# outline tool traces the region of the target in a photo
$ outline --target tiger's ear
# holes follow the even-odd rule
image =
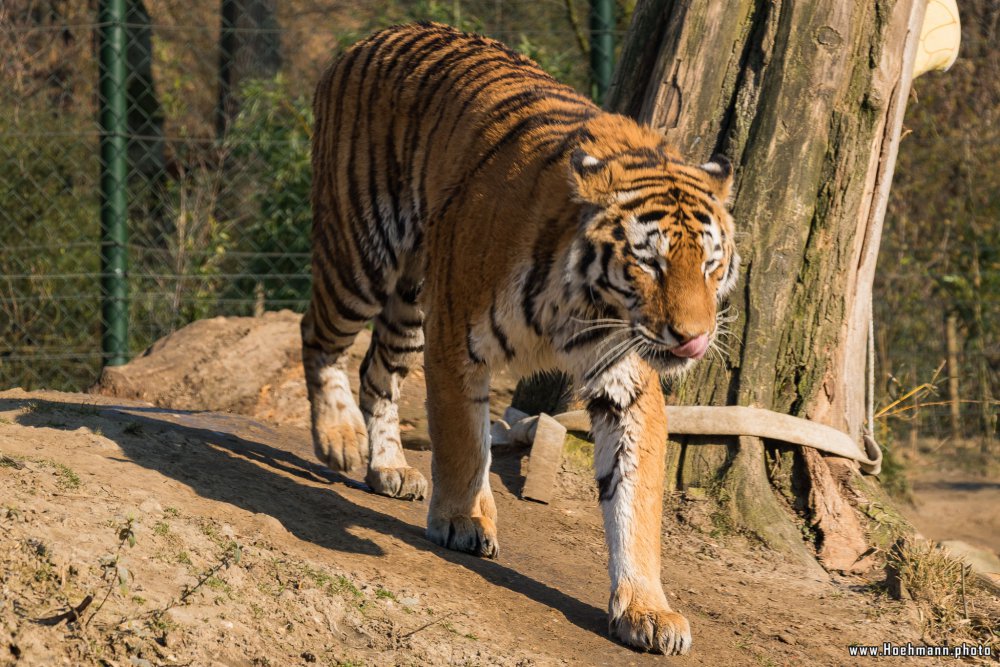
[[[716,185],[716,192],[720,200],[728,204],[732,195],[733,177],[733,170],[732,165],[728,158],[721,154],[714,154],[708,163],[702,164],[700,168],[707,173]]]
[[[589,154],[581,148],[576,148],[573,152],[570,159],[570,183],[577,200],[584,202],[598,205],[608,203],[614,196],[611,172],[607,164],[598,158]]]

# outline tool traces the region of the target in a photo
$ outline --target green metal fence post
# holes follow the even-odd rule
[[[614,39],[612,30],[615,24],[613,0],[590,0],[590,63],[592,87],[592,97],[597,104],[603,104],[606,93],[610,85],[613,74],[614,44]]]
[[[127,129],[125,0],[101,0],[99,8],[100,38],[100,65],[99,74],[101,134],[100,138],[101,170],[100,176],[102,337],[102,356],[104,365],[112,366],[128,362],[127,230]]]

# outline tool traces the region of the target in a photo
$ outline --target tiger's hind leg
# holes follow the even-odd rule
[[[353,399],[347,373],[348,349],[365,321],[351,320],[337,314],[333,301],[315,287],[308,311],[301,322],[303,364],[311,408],[311,422],[315,455],[325,464],[334,470],[348,471],[365,463],[369,458],[369,444],[364,417]]]
[[[426,495],[427,481],[421,473],[407,464],[401,443],[398,410],[398,401],[402,382],[414,364],[419,363],[423,350],[423,314],[417,302],[419,291],[419,280],[402,277],[376,319],[371,344],[361,367],[360,402],[369,434],[370,452],[366,481],[373,491],[382,495],[411,500],[420,500]]]

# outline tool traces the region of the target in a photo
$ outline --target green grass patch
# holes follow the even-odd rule
[[[323,589],[332,594],[346,594],[357,599],[363,598],[361,591],[346,577],[342,575],[332,575],[324,571],[302,564],[301,569],[302,574],[316,585],[316,587]],[[384,589],[379,589],[377,596],[381,593]],[[392,596],[390,591],[385,592]]]
[[[573,432],[567,434],[564,445],[563,454],[563,460],[567,467],[583,471],[588,471],[592,469],[594,457],[594,444],[586,439],[586,434]]]

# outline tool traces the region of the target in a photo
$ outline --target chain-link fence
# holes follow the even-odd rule
[[[134,356],[160,337],[195,319],[218,315],[249,315],[282,307],[302,311],[308,300],[311,92],[321,72],[338,51],[375,29],[412,20],[432,18],[495,36],[536,59],[556,77],[598,97],[609,76],[607,51],[621,43],[634,0],[215,0],[5,0],[0,3],[0,247],[0,387],[82,389],[94,382],[103,363],[116,360],[106,341],[116,330],[116,306],[125,311],[121,358]],[[994,265],[983,259],[984,325],[966,326],[969,338],[982,344],[963,346],[958,428],[944,373],[933,373],[945,356],[930,293],[901,269],[930,251],[892,231],[916,227],[896,220],[896,210],[917,197],[906,188],[930,149],[912,141],[902,147],[895,194],[876,292],[879,339],[880,405],[887,406],[925,382],[935,385],[891,408],[882,418],[899,437],[977,437],[995,430],[996,343],[988,328],[995,319]],[[108,233],[109,184],[117,186],[125,221],[123,236]],[[102,298],[102,288],[113,297],[117,275],[106,257],[123,249],[128,269],[120,277],[127,299]],[[123,106],[113,128],[102,127],[102,114],[116,94]],[[101,58],[103,42],[123,65],[120,82]],[[914,136],[931,136],[927,125],[914,107]],[[125,174],[101,184],[117,156]],[[102,149],[102,140],[117,139],[122,154]],[[120,19],[100,13],[118,4]],[[120,44],[107,36],[117,28]]]
[[[558,77],[584,90],[590,86],[587,55],[590,42],[588,1],[482,0],[435,2],[300,0],[222,0],[210,3],[174,0],[11,0],[0,5],[0,176],[0,387],[83,389],[95,380],[103,363],[129,358],[160,337],[193,320],[214,315],[248,315],[274,309],[304,310],[309,294],[309,152],[312,86],[337,52],[374,29],[415,19],[440,20],[496,36],[536,58]],[[609,34],[621,35],[631,3],[617,3],[608,15],[617,19]],[[115,230],[115,196],[120,198],[122,229]],[[116,272],[115,253],[127,258],[127,270]],[[115,299],[119,287],[127,297]]]

